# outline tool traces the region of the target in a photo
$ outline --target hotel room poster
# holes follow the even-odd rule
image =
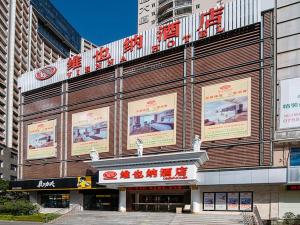
[[[73,114],[72,117],[72,155],[78,155],[89,154],[91,150],[95,150],[100,153],[109,151],[109,106],[104,108],[100,108]]]
[[[56,140],[55,136],[56,136],[55,132],[56,128],[56,120],[48,120],[50,121],[45,121],[28,125],[28,142],[27,159],[36,159],[54,157],[56,156]]]
[[[202,108],[201,139],[204,141],[210,141],[234,138],[246,137],[251,135],[251,78],[244,79],[208,86],[202,88]]]
[[[177,93],[174,93],[165,95],[136,101],[128,103],[128,130],[127,149],[137,149],[136,142],[138,137],[143,143],[144,148],[161,146],[174,145],[176,144],[176,117],[177,97]]]

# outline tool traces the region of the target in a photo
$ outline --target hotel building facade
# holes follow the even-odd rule
[[[295,30],[298,26],[280,26],[286,22],[299,24],[299,1],[284,1],[236,0],[200,13],[185,18],[94,49],[22,75],[19,80],[21,105],[18,181],[11,183],[11,190],[29,192],[31,200],[43,207],[79,207],[86,209],[130,211],[171,211],[190,206],[193,213],[221,211],[227,212],[252,211],[257,208],[263,219],[281,218],[285,212],[299,213],[299,156],[297,148],[297,137],[288,135],[297,134],[297,89],[288,89],[289,85],[297,85],[298,77],[281,77],[279,81],[278,74],[287,74],[289,69],[300,72],[297,63],[291,54],[298,50],[290,45],[284,46],[284,38],[299,38]]]

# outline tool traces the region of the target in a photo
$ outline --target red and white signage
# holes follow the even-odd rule
[[[106,170],[99,171],[99,184],[106,184],[129,183],[153,182],[181,181],[196,181],[197,169],[196,165],[181,165],[177,166],[152,167],[143,168],[129,169]]]
[[[262,0],[235,0],[222,5],[208,10],[202,13],[197,13],[174,22],[160,26],[102,46],[57,62],[50,65],[50,68],[57,68],[56,72],[45,69],[32,71],[22,75],[19,81],[22,93],[28,91],[75,77],[79,76],[132,60],[176,47],[205,38],[252,24],[261,21],[259,2]]]
[[[36,79],[41,81],[46,80],[50,78],[55,75],[56,71],[57,73],[57,68],[54,66],[48,66],[42,69],[37,72],[36,71],[35,77]]]

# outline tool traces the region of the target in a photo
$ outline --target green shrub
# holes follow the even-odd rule
[[[2,214],[21,215],[30,215],[34,214],[38,212],[38,210],[37,206],[28,201],[24,200],[18,200],[14,201],[5,202],[1,205],[0,206],[0,213]]]
[[[295,224],[296,220],[295,222],[296,217],[294,213],[290,212],[286,212],[283,217],[283,225],[295,225]]]

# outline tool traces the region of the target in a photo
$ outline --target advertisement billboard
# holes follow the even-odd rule
[[[165,95],[132,102],[128,103],[128,132],[127,149],[137,149],[136,140],[138,139],[142,140],[144,148],[161,146],[172,145],[176,145],[176,115],[177,97],[177,93],[174,93]]]
[[[27,159],[36,159],[54,157],[56,156],[56,120],[49,120],[28,125],[28,136],[27,155]]]
[[[95,150],[100,153],[109,151],[109,107],[95,109],[73,114],[72,117],[72,155],[76,155],[89,154],[91,150]]]
[[[244,79],[208,86],[202,88],[202,108],[201,139],[204,141],[210,141],[234,138],[246,137],[251,135],[251,78]]]
[[[233,193],[228,193],[227,204],[227,209],[230,211],[238,211],[239,209],[239,193],[237,192],[231,192]]]
[[[252,192],[241,192],[240,195],[240,210],[243,211],[252,211]]]
[[[204,210],[215,210],[215,197],[214,193],[204,193],[203,196],[203,206]]]
[[[300,83],[300,78],[292,78],[294,79],[289,79],[280,81],[280,117],[279,128],[282,129],[286,129],[299,128],[300,126],[300,91],[299,87]]]
[[[226,193],[216,193],[215,199],[216,197],[215,204],[215,209],[218,210],[226,210],[226,201],[227,203]]]

